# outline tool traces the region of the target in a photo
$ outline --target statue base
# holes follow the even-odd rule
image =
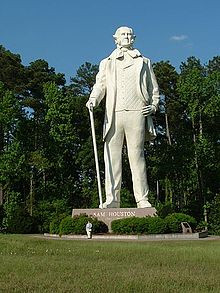
[[[73,209],[72,212],[72,217],[76,215],[85,214],[89,216],[90,217],[94,217],[103,222],[108,226],[109,232],[111,232],[111,223],[113,220],[126,218],[131,217],[138,217],[155,216],[156,214],[156,210],[153,206],[148,208],[116,208],[96,209]]]

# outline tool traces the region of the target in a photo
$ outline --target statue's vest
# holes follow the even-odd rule
[[[125,58],[121,60],[119,59],[116,60],[116,84],[117,84],[115,111],[119,111],[128,110],[132,111],[137,110],[141,110],[144,105],[145,107],[146,103],[147,102],[144,102],[142,97],[140,97],[140,92],[137,91],[138,86],[137,84],[138,80],[135,68],[136,64],[136,60],[131,57],[125,55]]]

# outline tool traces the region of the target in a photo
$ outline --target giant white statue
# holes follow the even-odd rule
[[[116,208],[120,207],[120,193],[122,177],[122,149],[124,141],[126,140],[129,161],[132,175],[133,186],[133,190],[138,209],[141,208],[151,207],[148,198],[149,189],[147,181],[146,166],[144,155],[144,145],[145,139],[150,140],[154,139],[156,135],[151,115],[155,113],[158,107],[159,99],[158,85],[149,59],[143,56],[138,50],[133,48],[135,37],[132,29],[127,27],[120,27],[115,31],[114,37],[117,47],[108,57],[101,61],[95,84],[91,93],[87,105],[88,109],[92,103],[93,108],[97,106],[104,97],[106,101],[106,107],[103,132],[104,148],[105,174],[105,184],[106,200],[102,208]]]

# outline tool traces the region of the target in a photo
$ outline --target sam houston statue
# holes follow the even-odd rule
[[[105,98],[106,106],[103,131],[104,149],[105,173],[105,184],[106,200],[102,208],[116,208],[120,207],[120,193],[122,177],[122,149],[125,138],[126,140],[129,161],[132,175],[134,197],[137,204],[137,208],[151,207],[148,198],[149,189],[147,181],[146,166],[144,155],[144,144],[145,140],[153,140],[156,135],[151,115],[155,113],[158,107],[159,101],[159,94],[158,85],[149,59],[143,56],[138,50],[133,48],[135,37],[132,29],[127,27],[119,27],[113,36],[117,47],[109,56],[101,61],[95,84],[86,105],[89,109],[91,103],[93,107],[98,106],[101,100]]]

